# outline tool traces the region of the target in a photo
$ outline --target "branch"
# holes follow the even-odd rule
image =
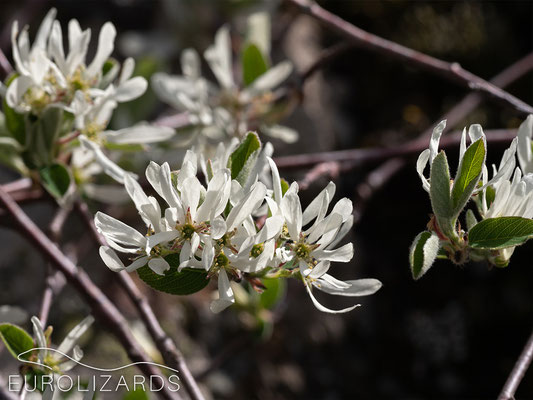
[[[305,13],[313,17],[326,26],[349,40],[353,43],[367,49],[399,60],[441,76],[470,89],[486,93],[499,100],[512,106],[521,113],[528,114],[533,113],[533,107],[514,96],[461,67],[458,63],[450,63],[430,56],[365,31],[348,22],[324,9],[316,3],[305,0],[286,0],[296,6]]]
[[[533,359],[533,333],[532,333],[514,366],[497,400],[514,400],[514,396],[517,389]]]
[[[406,165],[407,160],[396,158],[388,161],[383,164],[370,173],[364,181],[357,186],[355,192],[357,199],[356,209],[358,214],[356,217],[360,216],[364,213],[364,209],[372,197],[374,193],[382,187],[399,171]],[[478,93],[471,93],[465,97],[445,114],[432,124],[414,141],[418,143],[428,143],[434,126],[445,119],[448,127],[454,127],[464,118],[481,104],[483,97]],[[509,85],[525,75],[533,69],[533,52],[527,55],[516,62],[491,79],[491,83],[495,85],[503,88]]]
[[[152,375],[160,375],[158,370],[153,365],[148,364],[150,361],[127,327],[127,321],[116,307],[92,281],[85,271],[78,269],[38,227],[6,192],[0,188],[0,203],[13,218],[18,225],[22,234],[28,238],[31,244],[38,248],[40,252],[50,260],[57,269],[62,272],[69,283],[81,294],[103,326],[108,327],[120,342],[125,349],[132,362],[139,362],[138,368],[148,377]],[[172,399],[180,396],[169,391],[166,384],[161,394],[167,399]]]
[[[120,284],[133,302],[149,332],[167,365],[180,371],[182,381],[193,400],[203,400],[204,398],[182,355],[171,338],[164,332],[146,298],[139,290],[129,275],[126,271],[121,271],[118,275]],[[75,204],[76,210],[91,233],[95,241],[100,245],[107,246],[105,239],[97,230],[93,222],[93,216],[85,203],[78,201]]]
[[[65,279],[63,275],[60,271],[53,272],[53,267],[48,264],[46,274],[45,287],[43,293],[39,314],[39,319],[44,327],[46,326],[50,309],[52,304],[53,298],[55,294],[59,293],[65,284]],[[70,209],[64,208],[59,208],[49,225],[49,232],[51,238],[57,245],[60,239],[62,229],[70,213]]]
[[[363,148],[335,151],[303,154],[279,157],[274,159],[279,169],[291,169],[307,167],[322,163],[331,162],[341,162],[341,171],[346,171],[370,162],[380,161],[394,157],[409,157],[422,151],[428,147],[428,142],[417,140],[392,148]],[[516,135],[516,130],[510,130],[503,129],[499,130],[486,130],[487,141],[493,143],[509,143]],[[451,147],[460,145],[461,131],[456,131],[442,137],[440,144],[441,148]]]

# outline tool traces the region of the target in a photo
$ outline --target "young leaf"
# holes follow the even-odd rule
[[[231,155],[228,162],[228,167],[231,171],[231,175],[232,179],[236,179],[241,185],[244,185],[250,172],[253,168],[259,154],[261,143],[257,134],[253,132],[249,132],[246,137]]]
[[[423,231],[414,240],[410,250],[410,257],[409,257],[412,275],[415,280],[417,280],[425,274],[433,264],[439,252],[440,245],[438,236],[434,232]]]
[[[453,186],[451,196],[455,216],[459,214],[470,198],[481,176],[486,154],[484,143],[482,139],[479,139],[469,146],[460,162],[460,163]]]
[[[16,358],[22,353],[23,353],[34,348],[34,343],[32,338],[26,331],[19,327],[15,325],[7,323],[2,323],[0,326],[0,336],[6,347],[11,354]],[[26,354],[20,357],[24,359],[28,359],[31,355],[31,351]]]
[[[39,170],[40,176],[42,180],[42,184],[50,194],[57,198],[63,197],[67,191],[70,185],[71,180],[69,172],[66,166],[62,164],[57,163],[43,168]]]
[[[268,69],[268,65],[259,48],[254,43],[248,43],[242,52],[242,60],[243,82],[245,86],[247,86],[260,76],[264,74]]]
[[[4,98],[3,103],[3,109],[5,116],[6,121],[6,125],[8,129],[11,134],[20,144],[25,145],[26,139],[25,119],[23,114],[18,113],[8,105],[6,100]],[[5,85],[8,87],[15,79],[19,75],[15,73],[10,76],[6,80]]]
[[[454,216],[450,190],[450,180],[449,169],[445,153],[442,150],[435,158],[431,167],[430,176],[430,197],[433,211],[437,220],[439,227],[444,234],[449,237],[453,237],[456,235],[454,231]]]
[[[484,249],[498,249],[517,246],[525,242],[533,236],[533,220],[520,217],[501,217],[486,219],[476,224],[469,232],[468,237],[470,247]]]
[[[137,270],[140,278],[147,284],[154,289],[163,292],[176,295],[188,295],[202,290],[209,282],[206,271],[198,269],[192,269],[186,268],[178,273],[179,259],[179,254],[170,254],[163,258],[170,264],[170,269],[162,276],[154,273],[147,265]]]

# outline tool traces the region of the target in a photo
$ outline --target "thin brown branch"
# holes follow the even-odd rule
[[[63,273],[68,282],[79,292],[91,308],[95,316],[103,325],[109,328],[125,349],[131,361],[141,363],[136,366],[148,377],[152,375],[160,375],[159,371],[153,366],[141,347],[134,338],[131,332],[127,327],[127,321],[116,307],[94,283],[84,271],[76,267],[73,262],[64,255],[61,251],[27,215],[8,194],[0,188],[0,203],[15,220],[21,232],[56,268]],[[170,392],[166,385],[160,393],[167,399],[171,399],[179,397],[177,393]]]
[[[303,190],[307,189],[311,184],[321,177],[328,177],[333,180],[337,178],[339,174],[341,166],[337,161],[333,161],[321,163],[316,165],[307,172],[304,177],[298,183],[300,189]]]
[[[357,217],[363,214],[367,204],[375,193],[381,188],[399,171],[407,164],[407,160],[396,158],[387,161],[370,173],[366,179],[356,187],[355,194],[356,194],[355,207],[358,213]],[[447,120],[447,127],[450,128],[456,127],[466,116],[480,105],[483,100],[483,96],[478,93],[472,93],[466,96],[446,113],[426,129],[415,141],[419,143],[429,143],[429,138],[431,135],[433,127],[443,120]],[[505,69],[500,73],[491,79],[491,83],[497,86],[504,88],[522,77],[533,69],[533,51]]]
[[[527,114],[533,113],[533,107],[505,91],[474,74],[464,69],[457,63],[450,63],[417,51],[365,31],[348,22],[326,10],[316,3],[305,0],[286,0],[296,6],[302,11],[316,19],[324,25],[361,47],[399,60],[413,66],[421,68],[448,79],[472,90],[482,92],[510,105],[522,113]]]
[[[513,400],[517,389],[523,378],[533,359],[533,331],[515,364],[497,400]]]
[[[55,295],[60,292],[65,283],[64,275],[59,271],[53,271],[53,266],[49,265],[47,267],[45,283],[45,287],[43,292],[39,314],[39,319],[44,327],[46,326],[50,309]],[[49,234],[51,239],[59,246],[59,240],[60,240],[63,227],[69,215],[71,210],[67,208],[59,208],[49,225]]]
[[[318,56],[316,60],[304,71],[301,74],[300,81],[301,79],[301,86],[315,73],[321,69],[334,59],[344,54],[349,50],[354,48],[354,44],[349,42],[342,42],[344,43],[339,43],[328,48],[323,50]]]
[[[6,192],[12,194],[12,192],[29,189],[32,187],[32,180],[29,178],[20,178],[20,179],[4,184],[0,185],[1,188]]]
[[[117,274],[119,282],[134,304],[156,345],[168,366],[179,370],[181,374],[181,380],[193,400],[203,400],[204,397],[199,388],[187,365],[183,356],[172,339],[166,333],[162,328],[149,303],[145,296],[142,294],[126,271],[122,271]],[[85,203],[79,201],[74,204],[76,209],[95,240],[100,245],[107,245],[104,237],[97,231],[93,221],[93,216]]]
[[[361,148],[336,151],[313,153],[294,155],[274,158],[279,169],[291,169],[307,167],[322,163],[331,162],[341,162],[341,171],[345,171],[362,165],[366,163],[380,161],[394,157],[409,157],[420,152],[429,146],[425,141],[412,141],[396,147],[386,148]],[[516,130],[486,130],[487,141],[491,143],[509,143],[516,135]],[[459,145],[461,135],[461,131],[456,131],[442,137],[440,144],[441,148],[451,147]]]

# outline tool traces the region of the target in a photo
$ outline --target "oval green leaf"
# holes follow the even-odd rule
[[[57,198],[63,197],[67,191],[70,185],[70,175],[67,167],[62,164],[57,163],[43,168],[39,170],[40,176],[42,180],[42,183],[46,190],[52,195]]]
[[[484,141],[482,139],[478,139],[477,141],[471,144],[465,152],[463,157],[460,162],[459,166],[453,186],[451,195],[455,215],[459,214],[470,198],[481,176],[486,154]]]
[[[175,295],[188,295],[199,291],[206,287],[209,282],[207,278],[207,272],[203,270],[186,268],[178,273],[179,259],[179,254],[170,254],[163,258],[170,264],[170,269],[162,276],[153,272],[147,265],[137,270],[140,278],[151,287],[159,291]]]
[[[245,86],[247,86],[260,76],[264,74],[268,69],[267,63],[260,49],[253,43],[247,44],[242,53],[242,60],[243,82]]]
[[[236,179],[243,186],[247,179],[257,160],[261,146],[260,140],[257,134],[253,132],[249,132],[245,138],[231,155],[228,161],[228,167],[231,171],[231,175],[232,179]]]
[[[468,235],[469,246],[473,248],[488,249],[498,249],[516,246],[522,244],[533,236],[533,220],[520,217],[500,217],[486,219],[476,224],[470,231]]]
[[[2,323],[0,326],[0,336],[6,347],[11,354],[18,360],[18,355],[34,348],[34,343],[32,338],[26,331],[19,327],[15,325],[7,323]],[[31,352],[29,352],[20,357],[24,359],[28,359],[31,355]]]

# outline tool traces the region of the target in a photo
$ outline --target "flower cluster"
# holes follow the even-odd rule
[[[250,134],[233,152],[220,143],[214,159],[205,161],[193,151],[188,151],[179,171],[172,172],[167,162],[161,165],[151,162],[146,171],[146,177],[151,186],[165,202],[163,210],[155,198],[147,195],[136,180],[126,175],[124,185],[146,226],[146,232],[142,233],[110,216],[100,212],[95,217],[96,228],[105,236],[109,246],[100,247],[100,255],[107,266],[114,271],[133,271],[146,266],[155,274],[163,276],[194,270],[204,271],[206,278],[218,276],[219,297],[210,304],[212,312],[219,312],[236,302],[230,282],[267,277],[273,278],[296,277],[303,282],[314,303],[320,310],[334,313],[351,311],[355,306],[335,311],[320,305],[311,292],[313,287],[330,294],[345,296],[360,296],[372,294],[382,286],[376,279],[365,279],[342,282],[327,273],[332,262],[349,262],[353,256],[353,245],[349,243],[338,247],[339,243],[350,230],[353,222],[351,201],[345,198],[338,201],[328,214],[328,209],[335,192],[335,185],[331,183],[302,211],[297,182],[287,187],[280,178],[276,165],[268,155],[268,147],[253,152],[250,158],[239,160],[239,154],[251,152],[242,150],[256,135]],[[259,179],[266,164],[271,168],[272,190]],[[125,266],[115,251],[130,254],[129,264]],[[179,264],[170,265],[168,255],[179,255]],[[197,176],[199,168],[206,181],[203,185]]]
[[[28,27],[24,27],[20,32],[17,21],[13,24],[11,35],[13,56],[16,73],[5,82],[7,86],[1,86],[1,92],[5,98],[4,113],[12,138],[6,138],[0,145],[10,145],[9,151],[17,150],[25,161],[26,167],[37,170],[52,165],[59,159],[68,159],[68,154],[73,153],[75,159],[87,158],[74,153],[89,152],[91,163],[101,165],[92,172],[104,172],[121,183],[125,172],[104,155],[103,146],[118,148],[124,145],[154,143],[169,139],[175,133],[173,129],[142,124],[114,131],[106,128],[118,104],[136,99],[146,91],[147,81],[142,77],[132,77],[135,66],[134,60],[128,57],[122,65],[110,57],[113,51],[116,31],[112,23],[108,22],[100,29],[96,54],[90,62],[86,62],[91,35],[91,29],[82,30],[77,20],[71,20],[68,25],[68,52],[63,45],[64,40],[60,24],[55,18],[56,10],[52,8],[44,19],[32,44],[29,40]]]
[[[451,181],[446,156],[443,151],[438,152],[440,138],[445,127],[445,120],[434,129],[429,147],[420,154],[417,164],[417,171],[422,181],[423,187],[430,195],[434,216],[428,226],[431,230],[418,235],[411,249],[411,265],[415,279],[422,276],[432,264],[441,249],[454,263],[461,264],[470,259],[477,261],[488,260],[493,266],[506,267],[515,248],[533,236],[533,178],[531,140],[533,133],[533,116],[530,115],[520,127],[516,137],[503,155],[499,166],[493,165],[491,179],[485,162],[487,145],[486,137],[480,125],[473,125],[462,133],[459,157],[459,165],[455,179]],[[477,214],[469,208],[466,214],[466,233],[461,227],[457,219],[471,198],[475,204]],[[424,171],[429,162],[430,174],[429,178],[424,175]],[[471,144],[467,147],[467,135]]]
[[[241,53],[243,78],[237,81],[234,75],[234,68],[229,28],[225,25],[217,31],[214,44],[205,51],[204,57],[217,80],[218,86],[202,76],[200,57],[194,49],[187,49],[182,53],[181,62],[182,76],[175,76],[164,73],[156,73],[152,79],[152,86],[158,96],[165,102],[180,111],[187,112],[189,121],[188,132],[193,132],[193,136],[187,136],[184,145],[194,144],[198,148],[222,141],[228,142],[233,137],[241,138],[252,128],[257,129],[262,133],[281,139],[290,144],[298,139],[298,133],[287,127],[275,123],[281,116],[276,114],[274,90],[292,73],[292,63],[284,61],[268,69],[270,46],[270,21],[267,13],[258,13],[250,16],[248,22],[249,30],[256,33],[250,34]]]

